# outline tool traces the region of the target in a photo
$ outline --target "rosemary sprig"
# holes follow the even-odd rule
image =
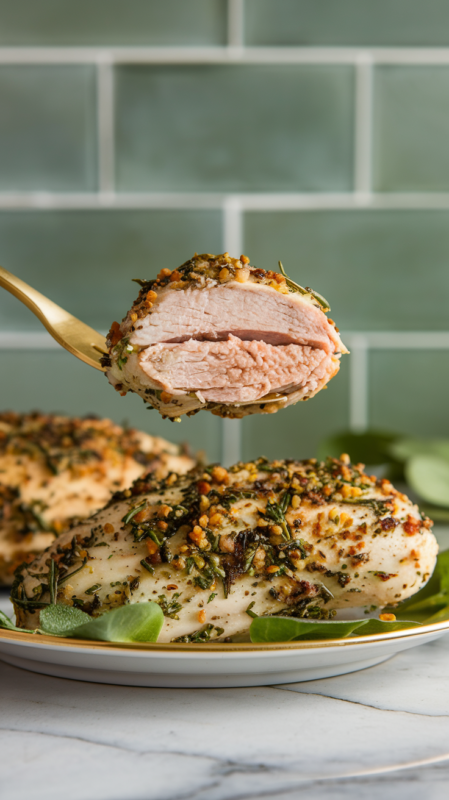
[[[50,594],[50,604],[56,604],[58,577],[59,570],[55,560],[51,559],[50,561],[48,577],[48,586]]]
[[[330,306],[326,299],[321,295],[309,287],[304,288],[295,282],[287,276],[285,270],[281,261],[278,261],[279,268],[282,274],[285,277],[288,287],[304,295],[312,295],[318,302],[325,312],[330,311]]]
[[[276,523],[282,528],[284,540],[289,540],[292,538],[290,529],[285,517],[285,511],[287,510],[290,500],[290,496],[288,492],[285,492],[279,503],[267,501],[267,504],[265,509],[264,516]]]
[[[125,524],[129,523],[133,518],[136,515],[146,507],[146,501],[144,501],[144,502],[128,511],[128,513],[122,518],[122,522]]]
[[[74,575],[81,571],[87,562],[88,558],[84,558],[82,563],[81,566],[74,570],[72,572],[65,575],[61,578],[59,578],[59,585],[60,585],[66,581]]]

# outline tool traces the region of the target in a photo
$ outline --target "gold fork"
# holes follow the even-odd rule
[[[28,307],[35,314],[55,340],[68,351],[87,364],[101,371],[105,369],[100,363],[101,356],[107,352],[105,337],[66,311],[36,290],[8,271],[0,267],[0,286],[7,290]]]

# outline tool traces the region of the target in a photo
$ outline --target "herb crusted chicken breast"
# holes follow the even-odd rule
[[[183,477],[171,474],[162,481],[139,479],[131,490],[116,494],[105,509],[63,535],[32,563],[18,568],[12,594],[18,625],[29,628],[39,625],[39,610],[51,602],[76,606],[95,616],[124,604],[152,601],[159,603],[166,620],[158,641],[199,642],[246,633],[254,615],[281,615],[321,619],[332,617],[337,609],[395,604],[418,591],[425,584],[434,569],[438,547],[431,530],[432,522],[388,481],[366,476],[361,465],[351,466],[346,455],[339,460],[271,461],[262,458],[227,469],[222,467],[196,468]]]
[[[174,271],[162,269],[155,281],[139,281],[142,288],[133,306],[120,325],[114,322],[108,335],[109,355],[102,360],[109,381],[122,394],[132,391],[140,395],[163,415],[172,419],[204,409],[222,417],[240,417],[256,413],[270,413],[314,396],[339,370],[341,353],[347,352],[332,321],[325,314],[329,309],[323,298],[311,290],[301,288],[281,274],[251,267],[247,257],[232,258],[226,253],[219,256],[209,254],[197,255]]]
[[[24,414],[6,412],[0,414],[0,583],[12,583],[14,568],[25,559],[31,560],[51,543],[55,536],[74,522],[87,517],[107,503],[113,492],[130,486],[136,478],[153,470],[159,479],[173,471],[182,473],[192,468],[195,462],[174,444],[134,429],[125,429],[107,419],[87,418],[82,419],[38,413]]]

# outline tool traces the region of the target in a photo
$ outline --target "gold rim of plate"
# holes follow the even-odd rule
[[[212,652],[221,653],[226,652],[255,653],[263,651],[305,650],[314,649],[323,649],[331,647],[350,647],[365,643],[388,642],[408,637],[419,636],[434,632],[449,630],[449,619],[439,623],[435,623],[417,628],[404,629],[400,631],[339,639],[315,640],[288,642],[258,643],[156,643],[120,643],[57,637],[40,634],[32,634],[0,629],[0,641],[8,641],[26,644],[49,645],[56,647],[120,651],[125,650],[156,652]]]

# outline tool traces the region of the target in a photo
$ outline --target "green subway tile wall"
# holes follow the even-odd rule
[[[321,292],[331,303],[333,317],[344,334],[359,333],[367,346],[344,358],[341,372],[317,398],[275,415],[258,416],[227,424],[206,413],[174,425],[147,411],[138,397],[119,398],[100,375],[61,351],[36,347],[33,336],[43,328],[35,317],[9,294],[0,290],[0,407],[105,414],[207,450],[210,459],[220,459],[224,437],[235,456],[313,456],[319,439],[333,431],[370,425],[448,436],[449,303],[449,4],[444,0],[210,0],[81,0],[73,4],[51,0],[2,0],[0,16],[0,263],[101,331],[123,315],[136,293],[133,277],[152,277],[161,267],[176,267],[196,251],[246,253],[257,266],[273,269],[281,258],[290,277]],[[432,336],[416,351],[417,333]],[[9,349],[15,333],[22,337]]]
[[[97,131],[96,74],[93,66],[43,65],[1,65],[0,70],[0,191],[29,190],[60,191],[91,191],[96,189],[98,184],[96,171],[97,151]]]
[[[449,149],[447,145],[449,138],[449,66],[423,67],[388,67],[376,69],[374,104],[373,153],[375,186],[380,191],[449,191]]]
[[[446,0],[354,0],[245,0],[245,22],[246,42],[250,45],[295,46],[449,46],[449,6]]]
[[[245,229],[245,249],[257,266],[273,270],[280,259],[289,275],[302,285],[310,285],[327,297],[340,328],[348,330],[447,330],[449,321],[449,211],[409,210],[336,210],[328,211],[247,213]]]
[[[178,66],[127,67],[119,69],[117,76],[117,116],[116,139],[118,152],[117,173],[119,188],[123,190],[172,191],[347,191],[352,187],[353,139],[353,71],[351,67],[295,66],[188,66]]]
[[[130,395],[124,398],[112,390],[104,375],[97,370],[88,367],[63,350],[56,349],[44,352],[30,350],[5,352],[0,352],[0,373],[3,377],[1,388],[1,408],[25,412],[34,409],[50,412],[61,412],[80,416],[90,413],[111,418],[120,424],[124,423],[180,443],[189,442],[193,451],[205,451],[211,461],[219,460],[221,443],[220,420],[211,414],[206,414],[174,423],[162,419],[155,410],[149,411],[139,397]]]
[[[221,217],[216,211],[86,210],[82,211],[0,211],[0,239],[3,265],[87,323],[102,330],[108,330],[113,319],[122,319],[138,292],[138,286],[132,282],[132,278],[150,278],[162,268],[180,264],[196,251],[203,252],[223,249]],[[9,294],[0,290],[0,307],[1,327],[13,330],[42,330],[39,321],[25,307]]]
[[[433,350],[412,351],[397,350],[385,351],[374,351],[370,358],[370,387],[369,404],[371,424],[375,427],[401,431],[413,435],[431,436],[448,435],[449,359],[449,351]]]
[[[204,45],[224,44],[226,35],[226,0],[150,0],[77,0],[73,3],[64,0],[1,0],[0,46],[83,46]]]
[[[344,356],[339,373],[332,380],[326,390],[322,391],[313,399],[272,415],[258,415],[244,418],[242,422],[242,456],[244,460],[249,460],[262,454],[270,458],[307,458],[315,455],[318,444],[322,438],[338,430],[347,428],[349,424],[349,356]]]

